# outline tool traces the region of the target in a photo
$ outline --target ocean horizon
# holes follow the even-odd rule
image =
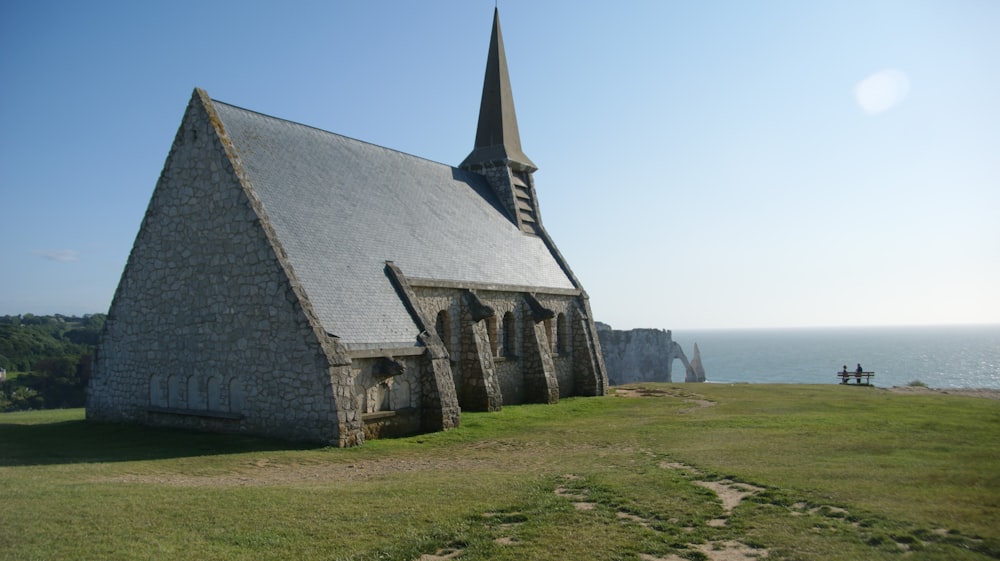
[[[875,372],[871,384],[881,387],[904,386],[918,381],[930,387],[941,388],[1000,388],[1000,324],[984,325],[912,326],[888,327],[844,327],[672,330],[673,340],[680,344],[688,358],[692,358],[694,343],[698,344],[708,383],[754,383],[835,384],[841,380],[835,375],[845,367],[852,373],[860,362],[865,371]],[[673,367],[675,381],[683,381],[683,367],[678,360]]]

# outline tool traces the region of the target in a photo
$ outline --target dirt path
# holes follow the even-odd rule
[[[685,413],[716,405],[716,403],[705,399],[700,395],[674,388],[662,389],[653,389],[641,387],[617,387],[613,390],[615,396],[627,398],[658,397],[670,397],[682,399],[685,402],[694,405],[678,412]]]
[[[226,473],[210,475],[192,475],[181,473],[147,474],[128,474],[107,478],[96,478],[93,482],[112,483],[147,483],[193,487],[263,486],[308,483],[326,484],[342,482],[365,481],[395,474],[431,471],[469,471],[495,468],[498,461],[497,457],[481,458],[460,457],[434,458],[391,458],[358,461],[351,463],[338,463],[324,460],[313,463],[286,463],[263,457],[249,460],[245,463],[236,465]],[[502,448],[502,443],[494,443],[498,448]]]

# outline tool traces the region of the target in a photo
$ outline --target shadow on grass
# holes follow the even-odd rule
[[[0,423],[0,466],[19,466],[134,461],[267,451],[316,449],[317,445],[246,436],[205,433],[176,429],[161,429],[119,424],[110,424],[81,420],[38,424],[14,424]]]

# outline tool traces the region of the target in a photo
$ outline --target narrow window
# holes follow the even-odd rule
[[[557,351],[560,354],[568,354],[569,352],[568,336],[569,332],[569,325],[567,317],[563,312],[557,315],[557,326],[556,324],[557,333],[556,337]]]
[[[207,383],[207,409],[215,411],[221,411],[221,394],[220,381],[218,377],[210,377]]]
[[[200,391],[199,382],[200,381],[197,376],[192,375],[188,377],[187,384],[187,408],[192,409],[207,409],[206,395]]]
[[[449,315],[447,310],[441,310],[437,315],[435,328],[438,335],[440,337],[449,353],[452,351],[451,332]]]
[[[512,312],[506,312],[503,317],[502,322],[502,327],[501,356],[506,357],[511,357],[515,356],[515,320]]]
[[[186,401],[183,395],[183,391],[186,387],[185,381],[181,374],[172,374],[168,380],[167,406],[173,408],[186,408]]]
[[[495,315],[487,318],[486,327],[492,354],[494,357],[499,356],[499,349],[497,331],[497,319]]]
[[[378,385],[380,397],[379,410],[382,411],[392,411],[391,402],[391,389],[387,381],[383,381]]]
[[[234,378],[229,382],[229,411],[233,413],[241,413],[244,406],[244,395],[242,385],[238,379]]]
[[[154,374],[150,380],[150,405],[157,407],[168,407],[168,402],[167,395],[164,391],[164,387],[165,383],[164,378],[161,374]]]

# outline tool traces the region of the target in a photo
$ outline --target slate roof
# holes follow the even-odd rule
[[[576,288],[540,237],[522,233],[508,217],[483,177],[476,174],[300,124],[260,114],[213,100],[215,109],[270,222],[325,330],[338,337],[349,349],[416,346],[418,330],[384,271],[386,261],[394,261],[407,277],[458,282],[557,289]]]

